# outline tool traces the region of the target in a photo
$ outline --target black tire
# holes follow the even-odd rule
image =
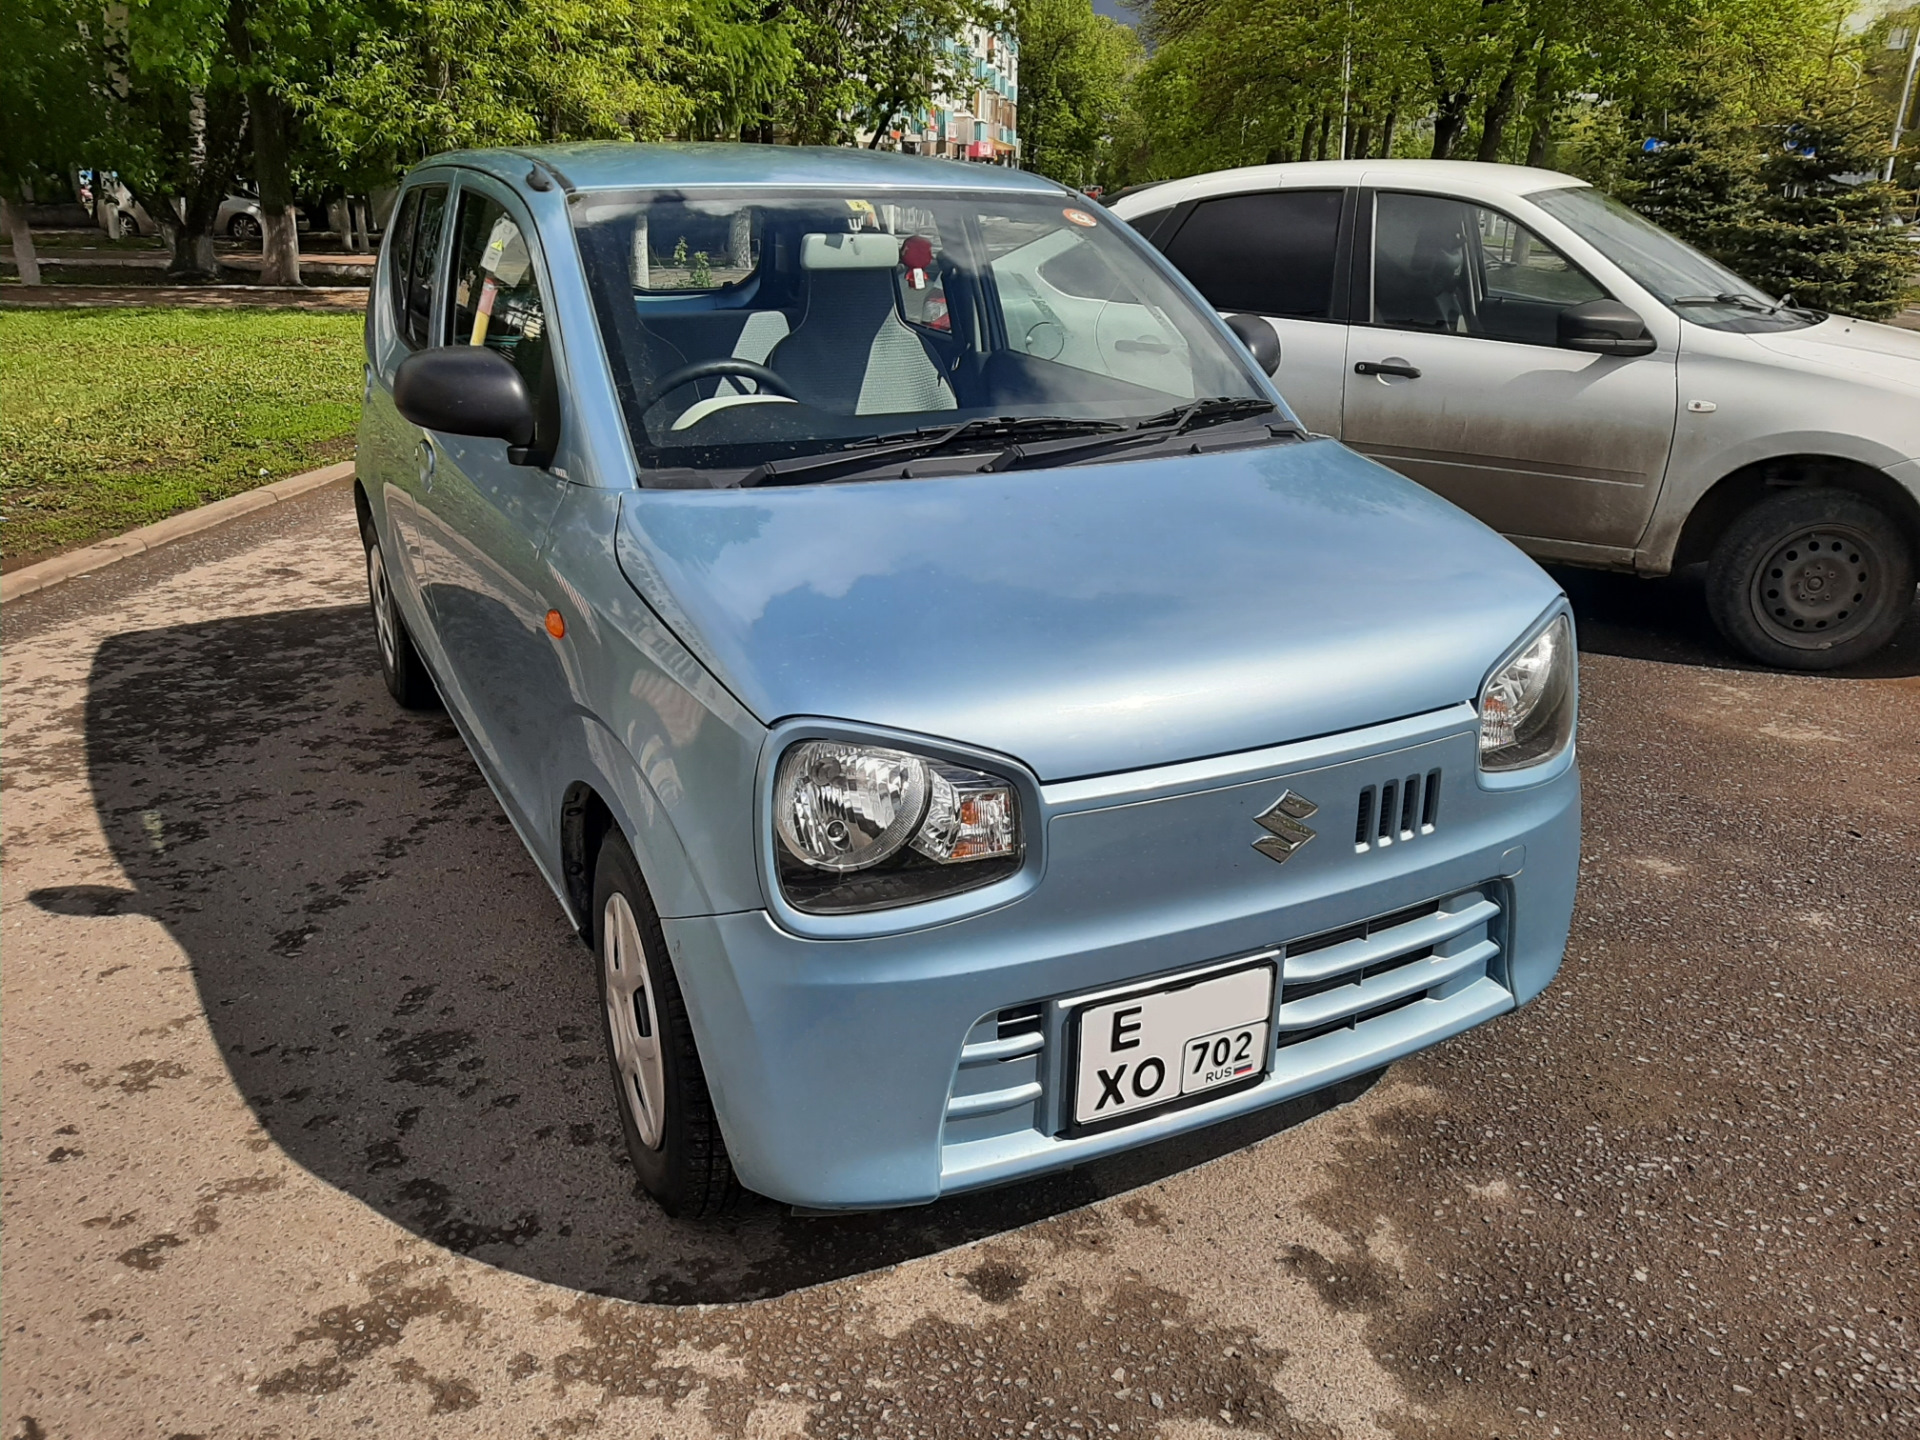
[[[1847,490],[1809,487],[1782,491],[1758,502],[1737,516],[1715,547],[1708,568],[1707,600],[1714,623],[1730,644],[1757,660],[1786,669],[1817,671],[1849,665],[1878,651],[1899,631],[1914,603],[1915,561],[1911,546],[1894,521],[1869,501]]]
[[[243,213],[233,217],[228,226],[229,234],[232,239],[239,242],[257,241],[262,237],[263,231],[260,222],[251,215]]]
[[[623,1134],[639,1184],[670,1216],[689,1219],[726,1213],[741,1195],[713,1108],[681,992],[653,904],[628,845],[616,830],[605,838],[596,861],[592,917],[594,952],[602,1004],[603,1028]],[[635,1053],[635,1042],[653,1042],[650,1080],[645,1073],[648,1062]]]
[[[366,548],[370,609],[374,623],[376,648],[381,674],[390,692],[402,707],[412,710],[438,709],[442,703],[434,683],[418,653],[387,576],[384,557],[377,535],[369,529],[362,534]]]

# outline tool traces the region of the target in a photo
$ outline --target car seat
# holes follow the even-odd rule
[[[773,347],[766,362],[792,389],[795,399],[826,412],[857,415],[909,413],[956,409],[954,393],[928,345],[897,315],[896,273],[900,264],[900,236],[876,232],[808,233],[801,238],[800,267],[806,278],[805,311],[790,333]]]

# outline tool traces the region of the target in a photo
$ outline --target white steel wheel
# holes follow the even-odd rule
[[[623,1104],[627,1109],[642,1145],[658,1151],[665,1137],[667,1088],[654,986],[636,918],[626,896],[616,891],[607,897],[602,918],[602,988],[613,1060]]]

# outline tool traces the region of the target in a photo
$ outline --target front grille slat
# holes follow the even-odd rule
[[[1356,801],[1355,850],[1359,853],[1385,848],[1433,833],[1438,824],[1442,770],[1437,767],[1425,773],[1398,777],[1362,787]]]

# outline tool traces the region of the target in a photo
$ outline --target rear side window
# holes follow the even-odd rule
[[[1164,249],[1168,259],[1185,274],[1216,309],[1307,319],[1331,318],[1342,196],[1339,190],[1297,190],[1230,196],[1201,202]]]
[[[463,190],[455,236],[453,305],[449,308],[447,344],[485,346],[505,355],[522,373],[532,394],[539,394],[547,353],[544,308],[530,246],[518,223],[498,201],[476,192]]]
[[[398,333],[410,349],[430,344],[430,320],[438,246],[446,201],[445,186],[423,186],[409,191],[403,198],[393,225],[390,272],[392,306]]]

